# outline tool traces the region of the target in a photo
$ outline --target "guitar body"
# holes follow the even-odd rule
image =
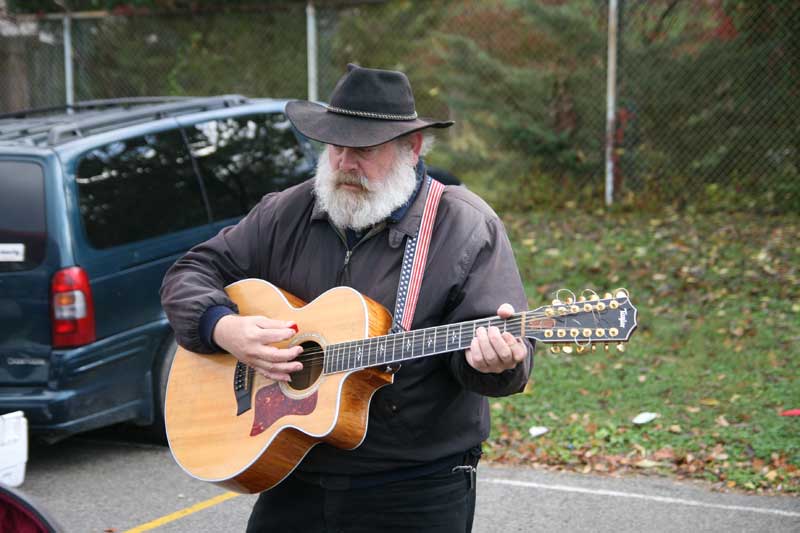
[[[321,373],[321,350],[331,344],[387,334],[392,318],[385,308],[350,288],[336,287],[307,304],[264,280],[248,279],[229,285],[225,291],[238,306],[241,315],[259,315],[296,322],[300,332],[277,347],[301,344],[315,356],[304,362],[303,376],[293,374],[291,384],[279,383],[257,374],[244,374],[247,389],[237,397],[235,383],[243,377],[234,357],[224,353],[209,355],[197,354],[178,347],[171,369],[166,394],[165,419],[170,449],[178,464],[193,477],[244,493],[257,493],[274,487],[290,473],[314,445],[324,442],[343,449],[352,449],[360,445],[366,435],[369,405],[375,390],[393,382],[393,372],[375,368],[326,374]]]

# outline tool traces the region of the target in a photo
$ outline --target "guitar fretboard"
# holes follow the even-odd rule
[[[506,319],[495,317],[398,333],[328,345],[325,351],[323,374],[329,374],[395,363],[468,348],[478,328],[483,327],[496,326],[503,332],[508,332],[517,337],[521,337],[524,331],[523,324],[526,313],[518,313]]]

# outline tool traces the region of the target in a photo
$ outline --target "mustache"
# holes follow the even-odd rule
[[[337,185],[356,185],[367,191],[372,192],[373,188],[371,184],[366,176],[350,172],[336,171],[334,173],[334,183]]]

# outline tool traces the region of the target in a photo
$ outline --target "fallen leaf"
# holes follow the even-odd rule
[[[720,416],[715,419],[715,420],[717,424],[718,425],[722,427],[726,427],[730,426],[730,424],[726,419],[724,415],[720,415]]]
[[[693,406],[686,406],[685,409],[687,412],[692,413],[697,413],[701,411],[701,408]]]
[[[659,449],[652,454],[652,459],[658,461],[671,461],[675,459],[675,453],[673,449],[669,447]]]
[[[670,425],[668,429],[669,432],[678,434],[682,433],[682,429],[680,425],[674,424],[676,425]]]
[[[778,474],[777,470],[770,470],[765,476],[765,478],[771,482],[775,480]]]
[[[717,399],[711,398],[704,398],[700,400],[700,403],[707,406],[715,406],[719,405],[719,401]]]
[[[654,461],[648,459],[644,459],[634,463],[634,467],[635,466],[639,468],[652,468],[658,466],[659,466],[660,462]]]

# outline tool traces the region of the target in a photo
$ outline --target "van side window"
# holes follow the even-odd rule
[[[44,260],[46,239],[44,177],[42,168],[37,164],[28,162],[0,161],[0,273],[33,269]]]
[[[132,242],[208,223],[208,216],[197,177],[193,170],[191,160],[179,129],[114,142],[88,152],[79,161],[76,174],[81,215],[90,243],[98,249]]]
[[[217,220],[244,215],[267,193],[284,189],[308,178],[310,166],[301,164],[306,156],[293,131],[290,123],[282,113],[248,115],[207,121],[187,127],[186,131],[191,152],[197,162],[207,190],[213,216]]]

